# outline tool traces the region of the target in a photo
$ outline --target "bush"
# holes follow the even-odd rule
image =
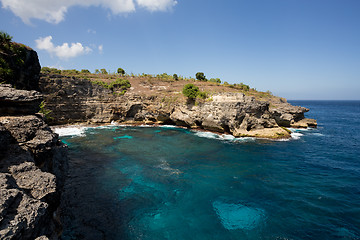
[[[43,67],[42,66],[41,71],[42,73],[51,74],[61,74],[61,70],[55,68]]]
[[[86,69],[82,69],[81,72],[82,73],[89,74],[90,72],[90,71]]]
[[[212,78],[209,80],[210,82],[219,83],[220,85],[221,81],[220,78]]]
[[[121,75],[125,75],[125,70],[121,68],[118,68],[117,71],[117,73]]]
[[[184,95],[185,96],[191,99],[195,99],[198,96],[199,92],[199,88],[193,84],[186,84],[183,89],[182,92]]]
[[[109,73],[105,70],[107,69],[100,69],[101,73],[103,74],[107,74]]]
[[[177,81],[178,79],[178,75],[177,74],[173,74],[173,79]]]
[[[125,79],[116,79],[116,80],[108,84],[100,80],[94,81],[92,81],[92,83],[103,87],[109,89],[113,92],[118,90],[122,90],[120,94],[121,95],[125,94],[126,90],[131,87],[131,85],[129,81]]]
[[[198,93],[198,97],[202,99],[206,99],[207,97],[207,93],[205,92],[201,92],[201,91]]]
[[[79,74],[79,71],[75,69],[72,69],[68,70],[62,70],[61,72],[62,74],[73,75]]]
[[[196,75],[196,79],[200,81],[207,81],[207,80],[203,72],[197,72]]]

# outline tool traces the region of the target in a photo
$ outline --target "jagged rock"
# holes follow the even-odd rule
[[[317,125],[316,120],[312,119],[303,120],[305,119],[304,113],[308,112],[310,110],[309,109],[302,107],[298,106],[294,106],[286,102],[284,102],[280,104],[277,104],[277,106],[270,109],[270,112],[278,124],[279,126],[290,127],[296,127],[294,128],[301,127],[299,128],[316,127]]]
[[[37,237],[47,235],[52,239],[56,237],[59,230],[59,225],[57,219],[53,218],[53,212],[59,207],[61,190],[65,179],[67,168],[67,161],[66,146],[59,141],[57,134],[54,134],[40,116],[30,115],[24,116],[4,116],[0,117],[0,228],[0,239],[34,239]],[[24,91],[19,92],[24,94],[24,99],[31,93]],[[22,99],[21,95],[17,99]]]
[[[29,190],[32,197],[36,199],[41,199],[51,193],[54,193],[56,190],[56,177],[52,174],[46,172],[42,172],[39,168],[37,168],[33,162],[25,162],[17,166],[12,166],[8,169],[14,178],[17,184],[20,188]]]
[[[39,92],[35,91],[18,90],[13,88],[8,84],[0,84],[0,116],[11,115],[25,115],[34,114],[41,110],[39,106],[43,99],[42,95]]]

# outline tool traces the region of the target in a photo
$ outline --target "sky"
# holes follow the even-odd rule
[[[218,78],[229,83],[244,83],[260,91],[270,91],[275,95],[294,100],[360,100],[360,0],[187,0],[17,0],[0,0],[0,30],[12,35],[14,41],[24,43],[37,51],[41,65],[63,69],[89,69],[92,73],[96,69],[104,68],[113,73],[120,67],[128,73],[140,74],[145,73],[149,74],[174,73],[187,77],[195,77],[196,72],[204,72],[207,78]]]

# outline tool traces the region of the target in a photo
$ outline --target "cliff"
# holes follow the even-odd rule
[[[187,101],[181,93],[181,89],[188,82],[184,81],[170,81],[153,80],[146,78],[126,77],[132,86],[124,95],[120,95],[112,90],[97,84],[90,80],[73,76],[66,76],[58,74],[42,74],[40,81],[40,88],[45,96],[47,109],[52,110],[53,124],[64,124],[80,122],[95,123],[109,123],[113,121],[136,124],[170,124],[213,131],[223,133],[229,133],[237,137],[249,136],[267,138],[286,138],[291,135],[281,127],[316,127],[316,121],[304,118],[304,114],[309,109],[293,106],[279,98],[274,98],[269,101],[260,101],[253,96],[249,96],[241,92],[209,83],[195,82],[202,88],[212,92],[209,98],[195,102]]]
[[[61,189],[64,183],[67,166],[67,148],[51,130],[40,115],[35,113],[39,111],[39,102],[42,98],[39,92],[32,91],[16,90],[7,85],[0,85],[0,107],[1,111],[0,122],[0,224],[0,239],[34,239],[39,236],[46,235],[55,239],[61,228],[56,216],[56,212],[60,202]]]

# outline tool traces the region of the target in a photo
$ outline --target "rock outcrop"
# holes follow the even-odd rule
[[[60,225],[56,216],[56,212],[59,205],[61,190],[64,183],[67,166],[67,148],[51,130],[42,118],[42,116],[36,113],[38,109],[34,106],[42,99],[40,93],[33,91],[29,92],[12,89],[7,86],[0,86],[1,89],[5,89],[5,91],[1,91],[1,98],[11,103],[11,108],[2,107],[4,102],[1,102],[0,133],[0,239],[34,239],[38,237],[46,239],[45,235],[51,238],[57,238],[57,234],[60,230]],[[18,113],[15,109],[19,109]]]
[[[0,44],[0,53],[1,67],[4,71],[0,75],[0,82],[4,82],[10,84],[18,89],[33,90],[39,90],[38,81],[39,83],[39,76],[41,68],[38,58],[37,52],[25,45],[13,42],[9,42],[8,44]]]
[[[40,110],[39,106],[43,99],[42,95],[38,92],[33,90],[32,91],[20,90],[15,89],[9,84],[0,84],[0,116],[13,115],[23,115],[34,114]]]
[[[246,96],[242,93],[219,93],[213,94],[210,101],[203,101],[199,103],[190,102],[186,103],[180,101],[168,103],[161,100],[156,94],[149,96],[128,92],[123,96],[114,95],[110,90],[92,83],[88,80],[58,75],[43,75],[40,80],[40,87],[46,98],[47,108],[51,110],[54,124],[61,124],[81,122],[96,123],[107,123],[114,121],[131,123],[160,124],[173,124],[193,128],[197,128],[224,133],[230,133],[237,137],[248,136],[270,138],[287,138],[291,135],[281,127],[298,126],[302,127],[315,126],[317,122],[304,119],[304,114],[308,109],[300,107],[295,107],[285,102],[279,102],[275,108],[271,108],[268,102],[257,101],[254,97]]]

